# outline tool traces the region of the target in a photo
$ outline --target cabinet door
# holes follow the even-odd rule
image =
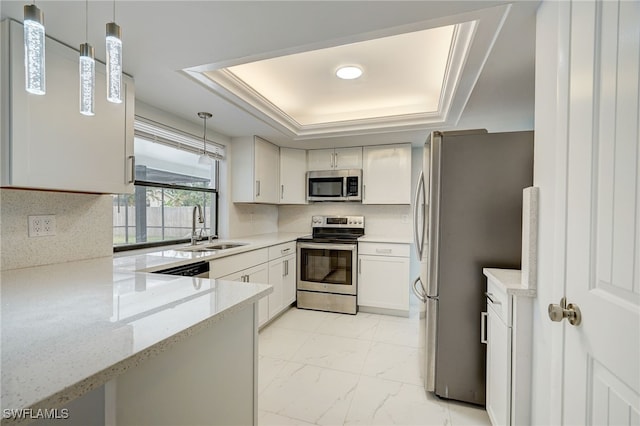
[[[103,65],[96,64],[95,116],[84,116],[79,113],[78,88],[78,52],[50,38],[46,38],[47,95],[41,96],[26,93],[24,86],[23,27],[14,21],[5,21],[3,35],[8,34],[8,40],[3,40],[3,52],[9,42],[12,47],[2,59],[9,59],[7,77],[4,81],[3,90],[11,105],[4,113],[3,123],[8,123],[2,142],[4,152],[2,186],[9,186],[104,193],[132,193],[134,96],[133,80],[125,76],[123,80],[124,101],[119,105],[106,101],[106,78]]]
[[[296,277],[297,271],[296,254],[291,254],[291,255],[284,257],[285,270],[285,274],[283,280],[283,291],[284,305],[285,307],[291,304],[296,301]]]
[[[336,149],[335,152],[334,169],[363,169],[363,160],[362,147],[356,147],[354,148],[344,148]]]
[[[216,278],[221,280],[238,281],[246,281],[254,283],[269,284],[269,278],[268,263],[259,265],[221,277],[210,276],[210,278]],[[267,322],[269,318],[269,297],[260,298],[258,305],[258,314],[259,326],[260,326]]]
[[[245,274],[248,275],[248,281],[254,283],[269,284],[268,262],[245,270]],[[260,326],[267,322],[269,318],[269,297],[265,297],[259,300],[258,307],[259,315],[258,313],[259,326]]]
[[[255,169],[255,201],[265,203],[278,203],[279,199],[279,193],[278,189],[279,179],[279,151],[278,147],[257,137],[255,139],[254,165]]]
[[[305,150],[286,148],[280,148],[280,187],[279,200],[280,204],[306,204],[306,185],[307,155]]]
[[[359,255],[358,305],[371,307],[409,311],[409,258]]]
[[[510,328],[503,322],[492,308],[488,306],[487,325],[487,354],[486,385],[486,409],[493,425],[506,425],[510,424],[510,397],[511,391],[510,387],[511,371],[511,337]]]
[[[411,204],[411,144],[406,144],[381,146],[363,147],[363,204]],[[393,179],[388,178],[393,175]]]
[[[320,149],[316,150],[307,150],[307,167],[308,171],[323,170],[329,170],[334,168],[334,149]]]
[[[283,284],[285,272],[285,264],[282,258],[280,258],[269,262],[269,284],[273,286],[273,292],[268,296],[269,301],[268,306],[269,314],[269,318],[271,318],[278,314],[283,308],[284,304],[283,289]]]

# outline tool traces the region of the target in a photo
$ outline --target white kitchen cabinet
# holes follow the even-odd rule
[[[263,263],[219,278],[219,279],[233,281],[269,284],[269,272],[267,263]],[[265,297],[260,299],[258,305],[258,318],[259,326],[261,326],[267,322],[269,318],[269,298]]]
[[[363,204],[411,204],[411,144],[395,144],[380,146],[367,146],[363,148]]]
[[[273,292],[267,297],[260,299],[259,304],[259,326],[263,325],[268,321],[278,315],[290,306],[296,299],[296,241],[292,241],[274,245],[269,247],[229,256],[210,261],[210,278],[234,281],[240,281],[269,284],[273,286]]]
[[[267,248],[263,248],[210,261],[210,267],[209,278],[214,279],[221,279],[233,281],[243,281],[267,284],[269,280],[268,267],[268,256],[269,252]],[[264,324],[268,319],[268,298],[265,297],[259,300],[258,309],[258,317],[260,326]]]
[[[279,148],[267,141],[257,136],[233,139],[231,147],[232,196],[233,202],[258,203],[277,204],[279,200]]]
[[[21,24],[9,20],[2,22],[2,111],[1,182],[2,186],[99,193],[133,193],[133,159],[134,85],[132,79],[124,75],[123,84],[124,101],[119,105],[106,101],[106,78],[104,65],[96,62],[95,116],[85,116],[79,113],[78,86],[78,51],[46,37],[46,95],[34,95],[27,92],[24,87],[23,28]]]
[[[294,253],[283,258],[283,261],[285,265],[285,275],[283,279],[283,295],[284,303],[285,307],[290,305],[296,301],[296,293],[297,261],[295,251]]]
[[[531,423],[530,399],[531,391],[532,319],[532,301],[533,291],[520,288],[520,271],[485,269],[485,273],[488,277],[487,290],[486,335],[487,352],[486,365],[486,410],[493,425],[518,425]]]
[[[410,249],[408,244],[393,243],[359,242],[358,247],[359,258],[358,269],[358,305],[360,310],[366,311],[408,316],[409,312],[410,272],[410,261],[409,257]]]
[[[295,301],[296,294],[295,289],[296,263],[295,242],[291,242],[271,247],[269,250],[270,257],[269,268],[269,282],[274,288],[273,293],[269,295],[269,319],[273,318],[289,307],[289,305]]]
[[[306,204],[306,185],[307,155],[306,150],[287,148],[280,147],[280,183],[279,204]]]
[[[362,169],[363,165],[362,151],[362,147],[356,147],[352,148],[343,148],[329,149],[307,150],[307,171],[322,170],[333,170],[356,169]]]

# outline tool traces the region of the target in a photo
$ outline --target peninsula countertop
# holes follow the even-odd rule
[[[138,272],[143,269],[188,263],[202,259],[212,259],[294,240],[299,234],[270,234],[261,236],[234,239],[247,245],[211,255],[173,250],[139,253],[28,268],[1,271],[2,334],[1,363],[2,409],[56,408],[105,383],[119,374],[203,328],[223,319],[227,315],[254,303],[274,290],[266,283],[244,283]]]

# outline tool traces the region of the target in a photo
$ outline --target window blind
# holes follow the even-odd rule
[[[138,116],[137,115],[134,124],[134,132],[136,137],[143,138],[161,144],[196,154],[203,154],[203,139],[194,136],[176,129],[166,126]],[[225,157],[225,146],[207,139],[207,143],[206,152],[216,159],[223,160]]]

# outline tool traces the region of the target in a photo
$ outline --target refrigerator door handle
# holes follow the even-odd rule
[[[418,254],[418,259],[421,260],[423,255],[422,251],[423,249],[424,238],[425,218],[423,213],[422,234],[421,232],[421,236],[418,231],[419,205],[419,197],[422,187],[422,192],[423,196],[426,195],[424,187],[424,171],[421,171],[419,176],[414,199],[414,210],[413,214],[414,222],[414,242],[417,254]],[[423,197],[423,202],[427,202],[426,201]]]
[[[426,355],[425,376],[425,389],[431,392],[435,391],[436,360],[437,332],[437,321],[438,299],[428,297],[426,304],[426,316],[425,320],[426,326],[425,355]]]
[[[427,300],[426,293],[424,292],[424,288],[422,284],[420,276],[413,281],[412,287],[413,291],[416,296],[421,302],[425,303]],[[420,282],[420,291],[418,288],[418,282]]]

